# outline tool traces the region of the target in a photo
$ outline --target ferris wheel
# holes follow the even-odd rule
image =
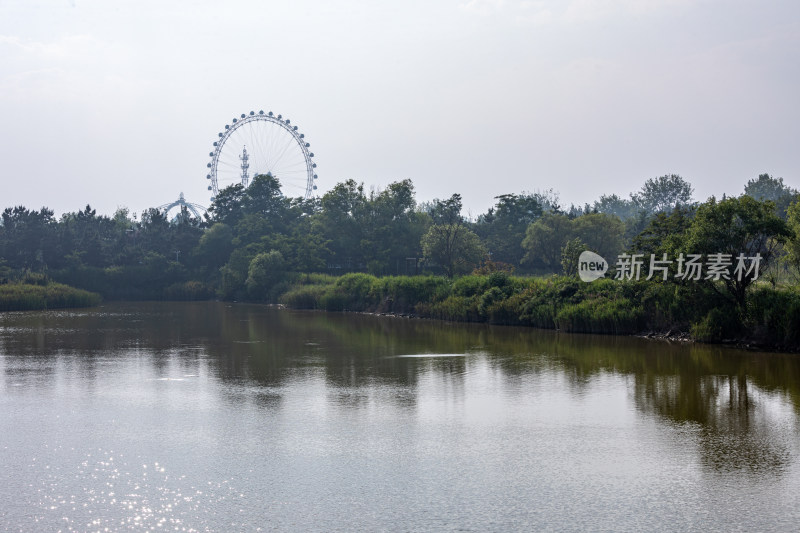
[[[209,155],[212,161],[208,163],[208,190],[213,192],[210,201],[214,201],[219,191],[233,184],[241,184],[246,188],[251,178],[261,174],[269,174],[279,180],[284,196],[311,198],[317,188],[315,181],[317,177],[313,160],[314,155],[303,134],[298,131],[298,127],[278,114],[251,111],[234,119],[218,135],[218,139],[213,143],[214,149]]]

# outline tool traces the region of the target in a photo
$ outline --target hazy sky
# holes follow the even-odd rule
[[[87,203],[106,215],[123,205],[135,212],[172,201],[183,191],[187,200],[208,206],[206,167],[216,134],[235,116],[261,109],[285,115],[301,128],[317,157],[319,194],[349,177],[375,188],[406,178],[414,180],[418,202],[459,192],[473,217],[485,211],[499,194],[555,188],[564,204],[592,202],[605,192],[627,196],[647,179],[676,172],[695,185],[695,198],[741,193],[747,180],[765,171],[800,189],[800,0],[570,0],[314,1],[292,0],[228,1],[0,0],[0,158],[3,162],[0,206],[50,207],[58,213],[79,210]]]

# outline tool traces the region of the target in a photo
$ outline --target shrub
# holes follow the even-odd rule
[[[742,326],[737,313],[719,308],[713,308],[707,313],[703,319],[696,323],[692,324],[690,331],[693,338],[701,342],[719,342],[725,339],[733,338],[741,328]]]
[[[290,289],[279,298],[279,301],[288,307],[296,309],[318,309],[323,307],[321,303],[321,297],[327,287],[324,285],[300,285]]]
[[[343,294],[329,287],[319,296],[319,307],[327,311],[342,311],[353,310],[352,308],[348,308],[348,298]]]
[[[203,283],[196,281],[183,282],[175,283],[165,288],[163,294],[164,299],[178,301],[193,301],[208,300],[214,297],[214,290]]]
[[[291,275],[291,281],[293,285],[330,285],[334,284],[338,277],[329,274],[315,273],[296,273]]]
[[[556,304],[552,302],[543,301],[536,298],[531,298],[523,305],[521,313],[519,317],[521,323],[530,326],[546,329],[556,329],[556,315],[557,311]]]
[[[377,278],[371,275],[362,273],[349,273],[338,278],[335,283],[333,289],[335,296],[330,295],[326,301],[330,301],[335,307],[340,307],[341,301],[341,309],[352,311],[364,311],[377,305],[379,301],[379,292],[373,289],[373,285],[375,285]],[[324,308],[328,309],[328,305],[324,305]]]
[[[481,294],[488,288],[488,276],[464,276],[455,280],[452,284],[451,294],[455,296],[470,297]]]
[[[477,308],[476,299],[462,296],[451,295],[442,301],[434,303],[424,308],[425,316],[442,320],[459,321],[480,321],[480,316]]]
[[[392,276],[377,280],[373,286],[380,301],[378,310],[383,312],[406,313],[416,312],[417,305],[424,302],[429,303],[440,301],[448,296],[450,289],[450,283],[446,278],[434,276]]]
[[[47,275],[43,273],[37,272],[26,271],[22,277],[20,281],[24,284],[43,286],[47,285],[49,281]]]
[[[506,295],[500,287],[490,287],[487,291],[483,293],[478,300],[477,311],[482,318],[488,318],[489,314],[489,309],[496,304],[506,299]]]
[[[751,329],[755,330],[766,341],[792,346],[800,345],[800,293],[796,290],[780,290],[767,287],[760,287],[751,293],[747,310],[747,320]]]
[[[507,272],[503,271],[498,271],[492,273],[488,276],[487,283],[489,287],[504,288],[511,286],[512,279]]]
[[[519,292],[507,298],[494,302],[487,306],[486,313],[489,322],[493,324],[512,325],[520,325],[525,323],[522,318],[522,309],[525,302],[525,293]],[[547,326],[552,329],[552,323]]]
[[[631,334],[641,330],[644,323],[644,314],[641,306],[636,306],[630,301],[626,299],[609,300],[601,298],[587,299],[577,304],[567,304],[558,311],[555,320],[558,329],[568,332],[600,333],[607,334]]]
[[[50,283],[46,285],[33,285],[17,283],[0,285],[0,311],[31,310],[62,308],[90,307],[98,305],[102,298],[97,294],[56,283]]]

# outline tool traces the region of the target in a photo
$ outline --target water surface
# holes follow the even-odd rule
[[[258,306],[205,303],[108,304],[92,310],[0,314],[0,526],[6,531],[116,531],[123,530],[216,531],[275,530],[300,531],[490,531],[795,530],[800,517],[800,357],[696,345],[360,315],[285,311]]]

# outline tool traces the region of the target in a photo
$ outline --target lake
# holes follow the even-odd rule
[[[364,315],[290,311],[253,305],[201,302],[197,303],[109,303],[95,309],[0,313],[0,525],[4,531],[273,531],[788,531],[800,524],[800,355],[750,352],[715,346]]]

